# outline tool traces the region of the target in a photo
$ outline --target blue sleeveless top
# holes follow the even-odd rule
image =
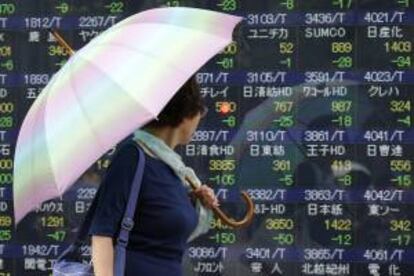
[[[181,262],[186,246],[186,241],[198,223],[198,216],[185,188],[178,177],[170,167],[162,161],[145,154],[146,161],[142,183],[134,218],[135,224],[130,233],[126,261],[126,275],[157,275],[182,276]],[[112,160],[97,195],[98,202],[88,235],[97,235],[113,237],[117,237],[137,164],[138,160],[138,152],[131,140],[123,144]]]

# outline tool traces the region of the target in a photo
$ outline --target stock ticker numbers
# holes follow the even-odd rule
[[[255,220],[248,229],[237,230],[223,224],[217,219],[211,221],[211,229],[206,235],[190,244],[184,258],[184,275],[297,275],[414,276],[413,145],[413,74],[414,0],[288,0],[146,1],[23,0],[19,1],[0,1],[0,276],[23,275],[50,275],[52,265],[58,255],[72,242],[116,148],[108,152],[89,169],[62,198],[44,203],[14,228],[12,195],[14,150],[19,128],[30,106],[56,71],[66,63],[69,53],[55,41],[48,31],[51,27],[58,30],[76,50],[103,31],[129,15],[147,9],[162,6],[184,6],[204,8],[243,16],[246,20],[234,31],[234,41],[198,72],[196,77],[209,110],[189,144],[179,150],[185,161],[195,169],[202,180],[213,187],[226,212],[235,216],[244,214],[244,206],[239,196],[239,190],[246,190],[255,203]],[[86,259],[91,254],[90,247],[86,245],[81,248]]]

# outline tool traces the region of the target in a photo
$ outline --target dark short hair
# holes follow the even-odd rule
[[[144,125],[144,128],[156,128],[168,126],[172,127],[176,127],[182,122],[184,118],[192,118],[198,114],[203,112],[205,108],[203,98],[200,92],[200,89],[196,81],[195,76],[193,76],[188,80],[184,84],[176,93],[170,101],[166,105],[158,116],[158,120],[155,119]]]

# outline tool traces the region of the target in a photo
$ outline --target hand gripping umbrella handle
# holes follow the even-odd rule
[[[214,214],[220,218],[225,225],[231,226],[235,228],[239,228],[248,226],[252,221],[254,214],[254,205],[251,199],[245,191],[242,191],[241,194],[245,201],[247,205],[247,211],[245,216],[242,220],[238,221],[232,218],[229,218],[222,210],[217,207],[212,207]],[[73,55],[75,52],[59,34],[57,31],[52,29],[51,32],[57,40],[60,45],[66,49],[67,49],[70,55]],[[190,178],[186,177],[186,181],[188,181],[193,189],[197,189],[197,186]]]
[[[247,226],[251,223],[254,216],[254,206],[253,202],[246,192],[242,190],[241,194],[244,199],[247,205],[247,211],[245,216],[242,220],[238,221],[232,218],[229,218],[220,208],[216,207],[212,207],[212,209],[215,215],[219,217],[222,221],[224,223],[229,226],[236,228],[246,227]],[[194,190],[197,189],[197,185],[188,177],[185,177],[186,181],[190,183],[191,186]]]

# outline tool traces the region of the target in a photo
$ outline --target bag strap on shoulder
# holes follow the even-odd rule
[[[126,247],[129,237],[129,233],[132,229],[134,225],[134,216],[139,194],[142,181],[145,164],[145,156],[141,148],[135,143],[133,143],[138,150],[139,154],[138,162],[135,174],[131,188],[129,198],[127,204],[121,224],[120,231],[117,240],[117,244],[121,246]]]

